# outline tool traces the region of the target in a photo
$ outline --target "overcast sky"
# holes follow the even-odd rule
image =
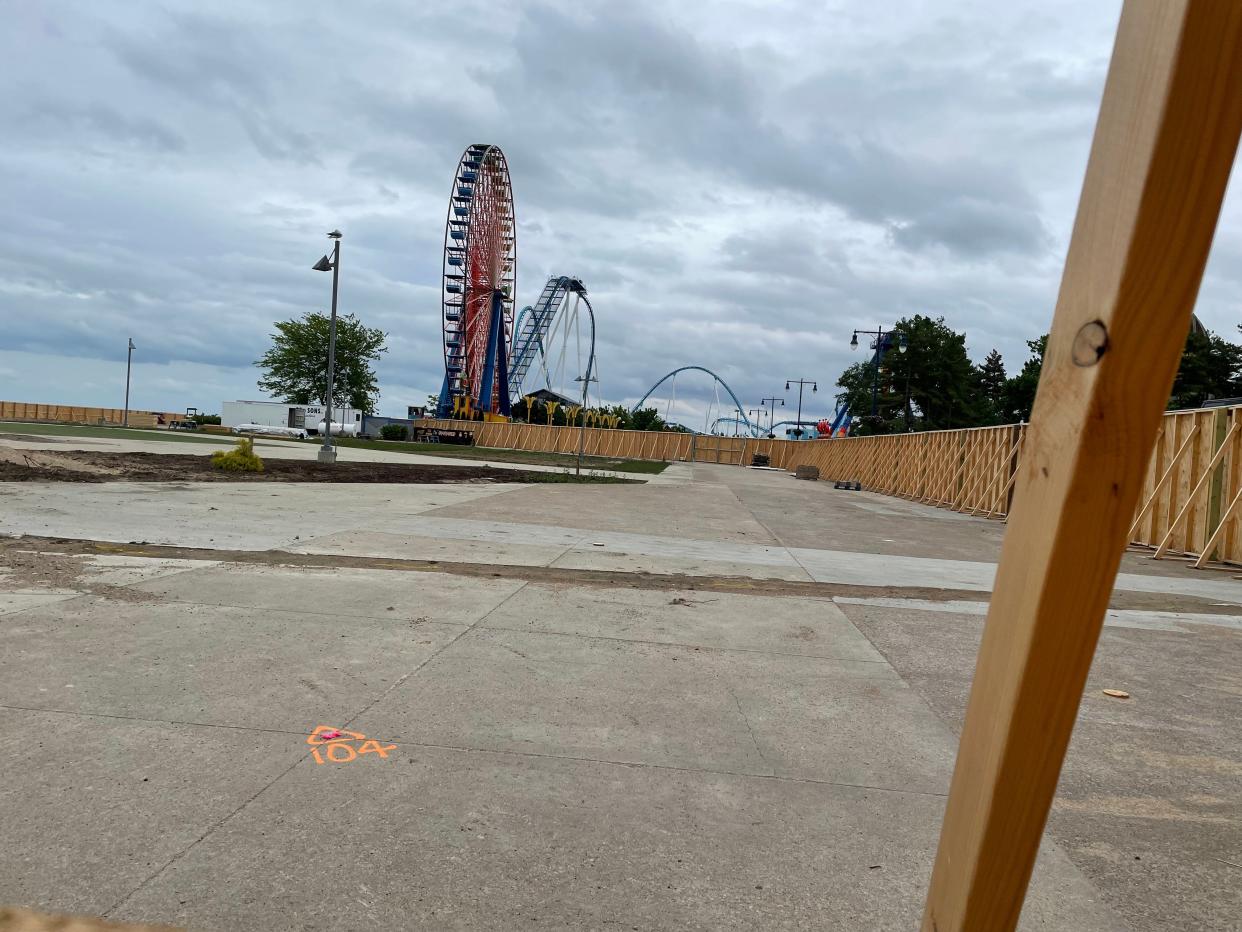
[[[344,230],[340,309],[388,332],[390,351],[381,364],[382,413],[399,414],[438,390],[442,377],[439,281],[445,210],[455,164],[467,143],[501,145],[511,165],[518,221],[518,305],[532,302],[550,273],[581,276],[599,316],[601,391],[608,402],[635,401],[662,373],[689,363],[716,369],[751,406],[798,375],[818,379],[824,403],[851,356],[850,333],[921,311],[964,331],[976,361],[996,346],[1013,372],[1050,321],[1120,4],[1074,0],[839,0],[835,2],[601,3],[137,2],[0,3],[0,122],[6,128],[0,163],[0,399],[119,407],[122,402],[126,336],[135,338],[134,408],[219,410],[221,400],[259,397],[254,366],[276,321],[327,307],[330,278],[308,268],[327,249],[326,230]],[[1198,308],[1208,327],[1235,339],[1242,205],[1230,195]],[[711,394],[709,385],[681,379],[678,399]]]

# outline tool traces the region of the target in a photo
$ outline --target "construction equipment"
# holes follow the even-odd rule
[[[169,425],[169,429],[186,430],[195,431],[199,429],[199,425],[197,421],[198,411],[197,407],[187,407],[185,416],[182,420],[173,422]]]

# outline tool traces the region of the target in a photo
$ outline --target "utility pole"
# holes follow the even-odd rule
[[[132,362],[132,353],[135,348],[132,338],[128,338],[127,367],[123,423],[123,427],[128,427],[129,399]]]
[[[795,434],[798,439],[802,438],[803,434],[801,418],[803,391],[805,384],[811,384],[813,393],[817,392],[817,385],[814,380],[798,379],[796,380],[787,380],[786,387],[786,391],[791,390],[791,383],[799,384],[799,391],[798,410],[795,430]]]
[[[772,402],[770,413],[769,436],[774,438],[775,408],[778,401],[782,407],[786,404],[782,397],[770,397],[761,399],[761,406],[766,405],[767,402]]]

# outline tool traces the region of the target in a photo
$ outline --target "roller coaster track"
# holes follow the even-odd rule
[[[677,368],[660,378],[642,397],[632,408],[633,413],[640,410],[644,402],[666,381],[681,372],[691,370],[703,372],[710,376],[720,385],[724,388],[732,400],[738,413],[738,419],[753,431],[759,429],[747,417],[744,409],[738,397],[723,379],[711,370],[702,366],[692,365]]]
[[[520,397],[523,382],[528,371],[538,357],[544,354],[544,344],[553,322],[566,296],[572,292],[586,296],[586,289],[580,279],[566,276],[551,276],[534,304],[523,307],[516,318],[512,351],[509,366],[509,391],[512,398]]]

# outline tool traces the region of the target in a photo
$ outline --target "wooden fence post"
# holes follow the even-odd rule
[[[1015,928],[1147,466],[1151,445],[1172,384],[1242,127],[1242,4],[1217,0],[1129,0],[1124,4],[1056,309],[973,683],[923,919],[924,932],[1003,932]]]

